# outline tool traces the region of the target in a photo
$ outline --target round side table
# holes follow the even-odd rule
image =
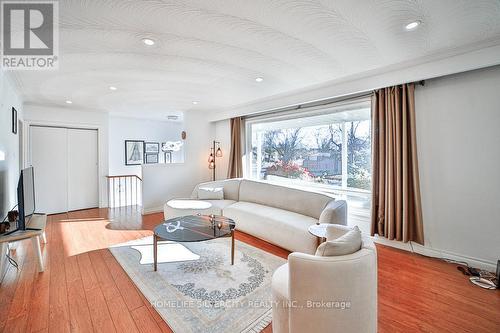
[[[319,246],[322,242],[326,241],[326,230],[328,225],[327,223],[324,223],[320,224],[314,224],[310,226],[309,225],[308,232],[317,237],[318,245]]]

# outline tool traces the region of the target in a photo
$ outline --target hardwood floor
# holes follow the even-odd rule
[[[19,263],[20,271],[10,266],[0,287],[0,332],[172,332],[167,325],[149,304],[107,249],[110,245],[145,236],[151,235],[151,229],[162,220],[162,214],[154,214],[142,217],[138,212],[130,208],[114,209],[93,209],[50,216],[47,228],[47,243],[42,250],[45,263],[45,272],[38,273],[30,241],[20,241],[10,255]],[[500,332],[500,291],[488,291],[474,286],[451,264],[383,246],[378,246],[379,318],[379,332]],[[245,234],[236,233],[237,239],[285,258],[289,252]],[[264,330],[268,333],[272,331],[270,326]]]

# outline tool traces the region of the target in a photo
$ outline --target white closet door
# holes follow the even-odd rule
[[[99,199],[98,184],[98,143],[97,130],[75,129],[68,129],[68,211],[97,207],[99,206],[98,197]]]
[[[42,127],[30,126],[30,141],[31,163],[34,167],[35,189],[36,212],[51,214],[54,213],[67,212],[68,200],[67,191],[68,187],[67,150],[67,128],[62,128]]]

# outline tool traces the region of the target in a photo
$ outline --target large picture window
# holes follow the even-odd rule
[[[371,141],[370,100],[355,101],[304,112],[250,118],[246,122],[247,163],[245,173],[246,178],[262,180],[298,187],[306,187],[331,193],[348,201],[351,210],[350,219],[359,219],[350,223],[369,225],[369,206],[371,183]]]

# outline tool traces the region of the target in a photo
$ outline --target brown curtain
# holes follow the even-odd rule
[[[415,104],[414,95],[415,85],[413,83],[376,90],[372,98],[372,200],[371,235],[377,234],[387,238],[405,242],[415,241],[423,245],[424,241],[417,155],[415,124]]]
[[[241,143],[242,129],[241,131],[242,123],[242,118],[240,117],[230,118],[231,132],[231,147],[229,159],[228,174],[227,178],[239,178],[243,177],[242,158],[242,150]]]

